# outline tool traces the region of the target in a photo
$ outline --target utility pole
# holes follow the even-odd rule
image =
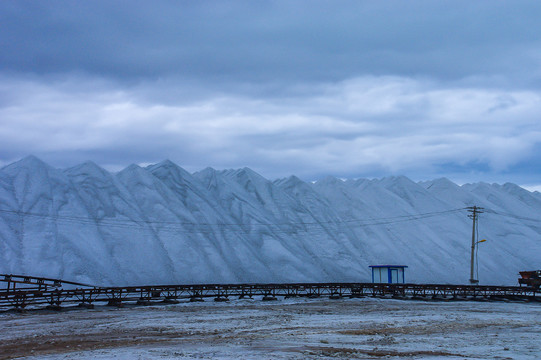
[[[473,220],[472,235],[471,255],[470,278],[470,284],[476,284],[480,281],[477,279],[475,279],[474,272],[474,262],[475,246],[477,245],[476,240],[476,231],[478,219],[478,214],[483,213],[483,208],[475,206],[471,207],[467,207],[468,212],[471,213],[467,216]]]

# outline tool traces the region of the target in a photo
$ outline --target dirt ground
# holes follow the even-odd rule
[[[366,359],[541,359],[541,304],[517,303],[439,302],[406,301],[378,299],[351,299],[331,300],[323,299],[293,299],[263,302],[259,299],[231,301],[227,303],[184,303],[173,305],[111,307],[99,306],[92,310],[64,309],[60,311],[40,310],[21,313],[8,312],[0,314],[0,359],[28,358],[33,359],[215,359],[284,359],[329,358]]]

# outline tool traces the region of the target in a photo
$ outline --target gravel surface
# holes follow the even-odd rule
[[[292,299],[264,302],[257,300],[236,300],[225,303],[212,302],[149,306],[127,306],[123,308],[100,307],[90,310],[77,309],[56,311],[40,310],[21,313],[1,313],[0,359],[24,358],[31,359],[298,359],[325,358],[368,359],[541,359],[541,303],[422,302],[365,298],[333,300],[323,299]]]

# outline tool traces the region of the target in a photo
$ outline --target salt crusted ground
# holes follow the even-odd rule
[[[226,303],[211,302],[160,306],[115,308],[97,307],[93,310],[31,311],[22,314],[12,313],[0,313],[0,360],[23,357],[30,359],[237,359],[305,359],[333,357],[353,359],[537,359],[541,358],[541,303],[426,302],[372,299],[288,299],[270,303],[257,300],[237,300]]]

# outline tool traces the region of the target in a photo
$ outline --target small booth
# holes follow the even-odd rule
[[[372,271],[372,283],[386,283],[390,284],[401,283],[405,283],[405,269],[409,266],[401,265],[372,265],[368,267],[370,267]]]

